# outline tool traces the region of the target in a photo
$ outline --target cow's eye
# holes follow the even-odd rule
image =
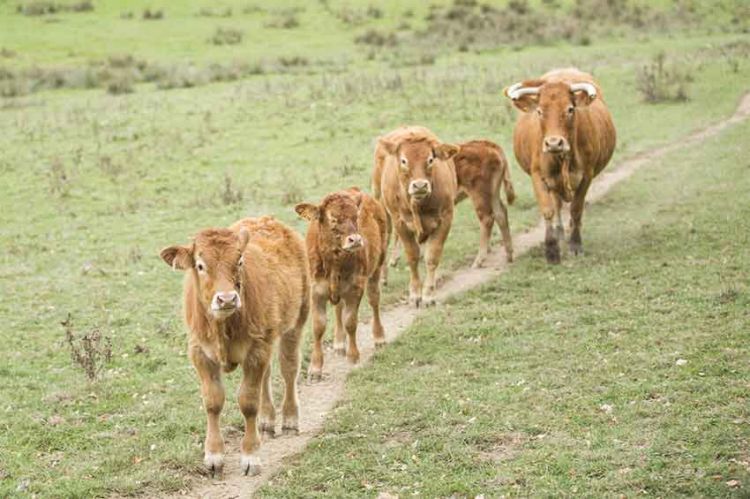
[[[539,117],[542,117],[543,113],[541,108],[537,108],[536,110],[536,114],[537,113]]]
[[[573,105],[569,105],[567,109],[567,111],[568,115],[572,115],[574,113],[575,107]]]
[[[242,267],[244,262],[243,256],[242,258],[241,256],[238,262],[238,267]]]
[[[203,272],[205,271],[205,267],[203,263],[202,262],[198,262],[196,266],[196,267],[199,272]]]
[[[431,166],[433,164],[434,160],[434,158],[433,157],[429,157],[428,160],[428,166]]]
[[[402,157],[400,160],[400,162],[402,166],[406,166],[407,165],[407,161],[406,158]]]

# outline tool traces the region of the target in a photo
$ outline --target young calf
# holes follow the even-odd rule
[[[310,378],[320,379],[323,365],[323,355],[321,342],[326,326],[326,308],[328,300],[335,305],[335,352],[345,354],[345,330],[349,340],[346,354],[350,362],[356,363],[359,359],[356,337],[359,306],[366,286],[369,302],[373,312],[372,331],[376,347],[385,343],[385,338],[379,310],[380,292],[380,270],[385,258],[386,244],[386,212],[379,202],[355,188],[328,194],[318,206],[307,203],[297,204],[295,211],[310,223],[306,238],[309,266],[313,282],[312,307],[314,342],[310,368]]]
[[[381,167],[376,163],[376,170],[380,170],[380,191],[386,209],[399,238],[404,245],[410,269],[410,302],[417,306],[435,304],[434,292],[436,285],[436,271],[442,255],[443,247],[452,223],[454,201],[457,190],[456,171],[452,158],[460,149],[454,145],[441,143],[432,132],[422,127],[409,127],[404,134],[390,134],[380,138],[375,155],[383,158]],[[423,287],[418,270],[421,243],[425,245],[425,259],[427,270],[427,277]]]
[[[458,186],[458,194],[455,200],[456,204],[467,197],[471,198],[480,226],[480,237],[479,250],[472,267],[476,268],[482,265],[488,254],[493,224],[497,223],[502,235],[507,261],[511,262],[513,258],[513,249],[506,208],[500,198],[500,190],[503,186],[508,204],[512,204],[515,199],[515,192],[511,182],[508,162],[500,146],[488,140],[475,140],[458,145],[460,149],[453,159],[455,163]]]
[[[257,455],[260,442],[256,419],[260,416],[260,430],[272,436],[275,431],[275,410],[271,397],[270,364],[274,343],[279,340],[279,356],[281,371],[285,383],[282,430],[283,434],[296,434],[298,430],[298,407],[296,383],[299,369],[299,341],[309,308],[309,286],[304,244],[300,236],[270,216],[256,219],[244,219],[225,229],[207,229],[198,233],[191,244],[164,248],[160,257],[173,268],[186,271],[184,282],[184,318],[189,330],[188,353],[200,380],[202,397],[207,416],[204,462],[211,472],[220,474],[223,468],[224,445],[219,423],[225,397],[221,373],[233,371],[240,364],[243,374],[238,400],[241,411],[245,418],[245,433],[241,443],[241,470],[246,474],[260,473],[260,461]]]

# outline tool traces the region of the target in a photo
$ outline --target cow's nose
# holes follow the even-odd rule
[[[545,150],[546,149],[550,152],[558,152],[566,149],[566,142],[564,138],[560,136],[549,136],[544,139]]]
[[[350,250],[358,248],[362,246],[363,242],[362,236],[358,234],[352,234],[345,237],[344,248]]]
[[[215,296],[215,301],[218,309],[225,309],[236,308],[239,303],[239,294],[235,291],[231,291],[229,292],[218,292]]]
[[[421,179],[419,180],[415,180],[411,182],[411,191],[416,193],[417,192],[424,192],[428,190],[430,185],[429,181],[427,180]]]

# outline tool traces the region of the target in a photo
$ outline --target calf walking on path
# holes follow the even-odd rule
[[[223,469],[224,444],[220,428],[220,416],[225,400],[222,372],[232,372],[239,364],[243,372],[238,397],[239,406],[245,419],[245,433],[241,443],[241,469],[244,474],[260,473],[260,460],[256,455],[261,443],[258,429],[271,436],[275,434],[275,410],[271,396],[270,364],[273,346],[278,340],[280,366],[285,385],[282,428],[283,434],[297,434],[299,415],[297,395],[297,380],[300,362],[299,347],[301,335],[309,311],[309,286],[304,244],[301,237],[289,228],[269,216],[256,219],[244,219],[225,229],[207,229],[198,233],[191,244],[164,248],[160,257],[174,269],[186,271],[183,296],[185,321],[189,329],[188,353],[200,380],[202,397],[207,416],[204,462],[211,472],[220,475]]]
[[[366,287],[369,302],[373,313],[372,329],[375,346],[385,344],[385,337],[380,315],[380,274],[387,248],[386,235],[386,212],[379,202],[356,188],[328,194],[318,206],[308,203],[298,204],[295,209],[299,216],[310,222],[306,239],[311,278],[313,282],[312,299],[312,312],[314,341],[309,373],[311,379],[321,379],[323,363],[322,339],[326,328],[326,307],[329,300],[335,306],[334,350],[340,354],[346,354],[350,362],[356,363],[359,359],[356,337],[359,306]],[[348,347],[344,346],[348,334]]]

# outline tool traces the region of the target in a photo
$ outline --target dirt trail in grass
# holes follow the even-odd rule
[[[196,484],[194,488],[176,496],[230,498],[250,496],[283,466],[285,459],[301,452],[309,441],[322,430],[325,419],[343,396],[346,378],[349,372],[366,365],[374,351],[369,325],[361,324],[358,330],[358,340],[362,359],[358,366],[349,366],[345,358],[335,356],[331,350],[326,351],[324,381],[314,384],[307,384],[304,372],[299,394],[301,407],[300,434],[294,437],[280,437],[264,442],[260,452],[264,472],[254,477],[242,476],[239,469],[239,437],[228,438],[224,480],[206,480]],[[716,135],[728,127],[750,117],[750,94],[746,94],[742,99],[733,116],[718,123],[697,131],[672,143],[632,157],[613,165],[599,176],[591,187],[587,198],[588,202],[594,202],[605,195],[616,185],[629,177],[646,164],[680,148],[692,145]],[[437,293],[437,299],[441,300],[476,287],[495,278],[507,269],[503,251],[495,251],[489,256],[483,269],[467,269],[454,272],[445,278]],[[405,305],[399,305],[387,310],[382,317],[388,341],[392,341],[410,326],[420,311]],[[514,237],[515,254],[519,256],[543,242],[545,227],[541,224]],[[231,397],[225,409],[232,410]]]

